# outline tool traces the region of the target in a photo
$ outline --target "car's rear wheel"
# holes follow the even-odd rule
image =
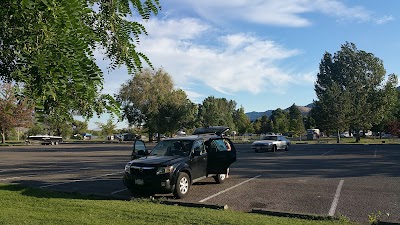
[[[183,172],[180,172],[178,176],[178,177],[177,181],[175,185],[174,196],[177,198],[183,198],[188,194],[190,187],[190,180],[189,175]]]
[[[225,181],[227,177],[226,174],[219,174],[217,175],[212,177],[214,178],[215,182],[219,184],[224,182]]]
[[[289,151],[289,145],[286,145],[285,150],[285,151]]]

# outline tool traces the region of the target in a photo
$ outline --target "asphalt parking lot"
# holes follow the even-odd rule
[[[335,145],[331,144],[309,145],[293,145],[290,151],[256,153],[250,149],[250,144],[236,144],[238,161],[231,166],[229,179],[224,184],[215,184],[211,177],[192,185],[189,196],[182,201],[189,202],[227,205],[229,209],[249,212],[254,209],[337,216],[343,215],[352,220],[362,223],[368,222],[368,215],[382,213],[382,219],[390,221],[400,222],[400,145]],[[121,199],[130,199],[130,195],[123,185],[121,179],[125,165],[130,159],[131,144],[63,144],[56,146],[36,146],[0,147],[0,183],[15,183],[54,190],[106,195]],[[169,199],[174,200],[172,195],[164,195]]]

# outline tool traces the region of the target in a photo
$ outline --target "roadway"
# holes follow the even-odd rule
[[[187,198],[178,201],[226,205],[231,209],[248,212],[254,209],[337,216],[342,215],[361,223],[368,223],[368,215],[382,213],[382,219],[400,222],[400,145],[335,145],[331,144],[309,145],[292,145],[290,151],[256,153],[250,149],[250,144],[237,144],[237,162],[231,166],[229,178],[222,184],[216,184],[212,178],[208,178],[193,185]],[[123,185],[121,179],[125,164],[130,160],[131,144],[117,143],[115,144],[64,144],[56,146],[25,146],[0,148],[0,183],[14,183],[52,190],[104,195],[119,199],[130,199],[130,195]],[[175,202],[172,195],[161,195]]]

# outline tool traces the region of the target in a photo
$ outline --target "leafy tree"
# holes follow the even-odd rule
[[[54,109],[52,113],[48,115],[44,115],[39,119],[43,121],[43,122],[48,131],[47,134],[51,135],[62,136],[66,138],[70,137],[71,136],[73,132],[72,127],[72,123],[69,118],[64,117],[61,109]],[[61,113],[56,113],[59,112]]]
[[[22,98],[19,94],[20,92],[18,88],[14,86],[10,83],[2,83],[0,86],[0,129],[2,137],[2,143],[5,143],[5,136],[7,132],[11,129],[18,127],[25,127],[30,126],[33,120],[33,107],[30,103],[26,98]]]
[[[271,119],[273,126],[273,132],[276,133],[285,133],[289,131],[289,113],[279,108],[272,112]]]
[[[374,132],[379,132],[380,136],[381,139],[382,137],[382,132],[384,132],[386,127],[390,124],[394,124],[392,123],[400,120],[399,114],[400,112],[400,92],[398,91],[392,86],[398,82],[395,80],[390,81],[392,82],[387,82],[387,84],[380,94],[384,96],[376,96],[379,98],[383,101],[386,101],[386,107],[382,114],[382,119],[380,123],[377,123],[372,126],[371,130]],[[390,78],[388,79],[396,79],[396,76],[392,75],[388,77]]]
[[[272,132],[271,122],[268,118],[267,115],[263,115],[260,119],[260,128],[259,133],[265,133],[263,134],[270,132]]]
[[[303,117],[300,110],[299,109],[294,103],[290,108],[289,106],[289,131],[292,132],[293,132],[293,134],[297,136],[301,136],[305,131],[305,129],[303,121]]]
[[[153,14],[157,14],[160,9],[159,0],[116,0],[112,1],[100,0],[71,0],[67,1],[51,0],[14,0],[10,1],[0,1],[0,72],[0,80],[11,81],[24,84],[24,95],[35,100],[36,113],[52,117],[56,114],[58,119],[72,121],[72,114],[79,114],[87,118],[92,117],[95,111],[98,115],[105,111],[119,113],[119,106],[110,95],[101,94],[103,82],[103,73],[96,64],[94,54],[95,49],[101,51],[110,62],[109,70],[114,69],[121,65],[126,65],[131,74],[141,69],[143,60],[151,65],[146,56],[136,50],[140,34],[147,34],[144,26],[129,19],[136,18],[148,19]]]
[[[262,124],[261,126],[261,121],[260,119],[256,119],[252,124],[253,124],[253,128],[255,133],[259,134],[263,132],[261,130]]]
[[[194,118],[196,110],[195,105],[188,100],[184,91],[174,89],[172,79],[169,74],[162,69],[155,71],[150,69],[146,69],[138,73],[136,73],[134,77],[123,84],[119,92],[118,99],[121,102],[123,110],[123,118],[128,120],[129,124],[139,126],[144,125],[149,130],[149,138],[152,138],[154,133],[171,133],[186,125],[191,124],[190,118]]]
[[[86,121],[73,120],[75,121],[72,123],[73,127],[73,130],[74,134],[82,134],[87,132],[88,128],[88,122]]]
[[[311,114],[310,112],[305,119],[304,117],[304,124],[306,129],[313,129],[317,127],[316,122],[312,115]]]
[[[113,135],[116,129],[117,125],[117,123],[114,123],[114,118],[112,117],[108,119],[106,123],[96,122],[96,125],[101,129],[101,133],[106,136],[108,136],[108,137]]]
[[[45,131],[45,127],[44,129],[43,123],[37,121],[32,125],[34,126],[31,126],[27,132],[27,135],[30,136],[45,134],[46,133]]]
[[[246,132],[252,133],[255,130],[250,128],[252,128],[250,120],[245,113],[244,110],[243,106],[242,106],[234,112],[234,122],[238,132],[241,133],[248,133]],[[249,131],[252,130],[254,130],[251,132]]]
[[[213,96],[209,96],[203,101],[200,113],[202,118],[202,126],[215,126],[219,125],[223,126],[227,126],[234,130],[236,129],[233,119],[236,109],[236,102],[232,100],[228,100],[224,98],[216,98]]]
[[[371,53],[360,50],[359,51],[353,43],[347,43],[341,46],[341,50],[335,53],[333,57],[330,53],[325,53],[320,65],[320,71],[317,76],[317,81],[315,85],[315,89],[318,99],[315,103],[313,114],[318,124],[325,130],[336,130],[339,138],[339,131],[351,128],[357,131],[370,129],[375,124],[379,124],[385,116],[385,109],[393,105],[393,99],[390,95],[391,91],[397,82],[397,78],[394,74],[389,75],[389,79],[384,85],[383,81],[386,72],[382,61]],[[358,132],[356,141],[360,140]]]

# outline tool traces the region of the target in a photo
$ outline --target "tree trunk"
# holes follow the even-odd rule
[[[2,142],[0,143],[4,144],[5,142],[5,132],[3,131],[1,132],[2,136]]]
[[[359,143],[360,141],[360,134],[359,129],[356,133],[356,143]]]
[[[337,143],[340,143],[340,132],[341,131],[337,130]]]

